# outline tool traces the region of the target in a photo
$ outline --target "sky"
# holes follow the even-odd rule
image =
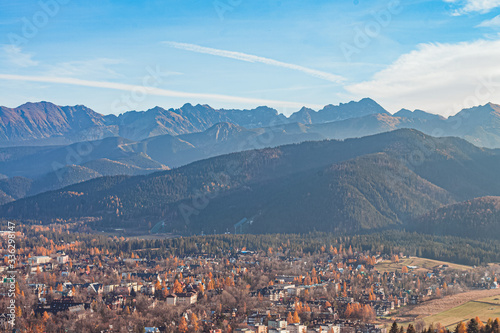
[[[358,0],[326,1],[270,0],[266,1],[234,0],[146,0],[142,1],[122,0],[83,1],[79,0],[0,1],[0,106],[15,107],[28,102],[49,101],[59,105],[85,105],[103,114],[117,114],[131,110],[146,110],[155,106],[178,108],[186,103],[207,104],[215,108],[252,108],[265,104],[287,115],[305,106],[317,110],[328,104],[340,104],[370,96],[393,114],[402,108],[419,109],[447,116],[455,114],[462,109],[491,102],[500,104],[500,0]]]

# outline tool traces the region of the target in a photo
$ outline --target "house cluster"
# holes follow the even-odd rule
[[[288,323],[284,318],[277,318],[268,320],[267,325],[256,323],[249,324],[245,327],[238,327],[232,332],[237,333],[251,332],[254,333],[315,333],[322,332],[329,333],[387,333],[387,328],[383,325],[379,325],[363,323],[359,321],[352,321],[344,319],[328,320],[317,320],[314,322],[307,325],[298,323]],[[217,330],[212,331],[217,333]]]
[[[441,297],[461,287],[499,288],[496,278],[491,272],[472,276],[466,271],[456,271],[445,265],[423,270],[416,265],[400,266],[395,269],[380,269],[382,263],[391,262],[391,257],[378,254],[358,253],[350,249],[323,251],[313,255],[293,256],[284,253],[274,254],[270,251],[252,251],[233,249],[220,250],[217,255],[201,253],[175,257],[139,257],[140,249],[126,252],[117,251],[113,254],[86,246],[83,252],[68,244],[64,244],[68,251],[58,250],[42,251],[43,255],[21,257],[17,267],[18,279],[24,281],[19,288],[36,300],[31,309],[25,306],[26,316],[40,316],[67,313],[80,320],[98,317],[101,308],[121,316],[132,314],[141,319],[141,300],[149,311],[160,305],[162,311],[171,311],[191,325],[191,314],[196,311],[204,331],[225,332],[224,327],[231,325],[233,332],[306,333],[321,332],[346,333],[386,333],[385,325],[374,325],[383,317],[389,317],[401,307],[417,304],[436,297]],[[5,289],[10,283],[6,261],[0,264],[0,299],[6,298]],[[149,318],[145,330],[152,332],[168,331],[169,323],[156,327],[150,324],[154,319]],[[170,325],[177,326],[180,320],[170,318]],[[220,300],[234,300],[234,304],[228,305]]]

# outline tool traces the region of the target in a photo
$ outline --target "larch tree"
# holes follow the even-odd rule
[[[184,316],[182,316],[180,322],[179,321],[178,331],[182,333],[184,333],[188,332],[188,325],[186,320]]]

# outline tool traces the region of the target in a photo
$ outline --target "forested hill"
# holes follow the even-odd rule
[[[500,196],[495,197],[492,196],[488,197],[483,197],[442,207],[436,210],[423,215],[412,222],[411,229],[439,235],[444,235],[465,236],[484,239],[489,238],[500,239],[500,234],[498,226],[500,223]]]
[[[500,180],[497,175],[500,158],[500,152],[476,147],[462,139],[452,138],[433,138],[415,130],[404,129],[357,139],[311,142],[224,155],[193,163],[180,168],[143,176],[127,177],[123,176],[103,177],[13,202],[0,207],[2,217],[48,221],[86,217],[103,219],[97,225],[103,227],[149,228],[161,221],[166,222],[163,231],[173,231],[189,234],[204,232],[234,231],[233,225],[245,217],[252,222],[245,225],[247,232],[300,232],[314,230],[339,231],[354,231],[397,226],[444,205],[481,196],[500,195]]]

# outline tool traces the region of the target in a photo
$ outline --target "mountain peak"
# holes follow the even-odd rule
[[[363,104],[374,104],[378,105],[378,103],[374,100],[368,97],[364,97],[366,98],[362,98],[358,103]]]
[[[37,110],[40,106],[46,108],[48,107],[53,108],[58,108],[58,106],[50,102],[46,101],[42,101],[38,102],[27,102],[21,105],[14,109],[31,109],[36,108]]]
[[[315,112],[313,109],[305,107],[304,105],[298,112]]]
[[[141,111],[144,112],[157,112],[166,111],[165,109],[159,106],[156,106],[152,108],[147,110],[148,111]]]
[[[426,112],[425,111],[416,109],[417,110],[412,111],[408,109],[401,109],[401,110],[397,112],[392,116],[396,117],[412,119],[434,120],[444,120],[445,118],[439,115]]]

